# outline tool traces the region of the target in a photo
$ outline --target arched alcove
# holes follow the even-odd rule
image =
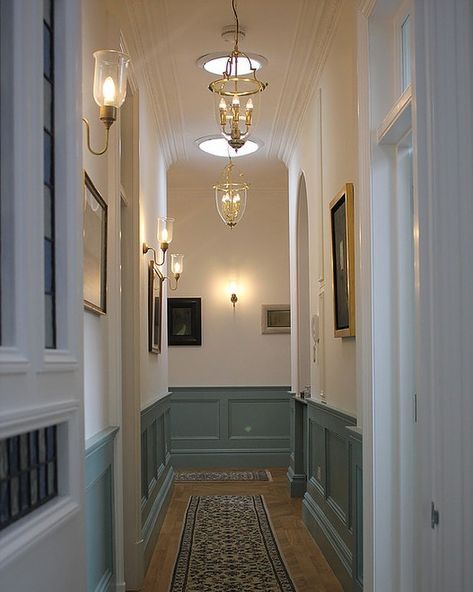
[[[308,214],[307,195],[305,178],[303,173],[301,173],[298,190],[297,203],[297,304],[298,316],[297,320],[298,332],[297,352],[298,358],[298,391],[311,384],[310,373],[310,295],[309,272],[309,237]]]

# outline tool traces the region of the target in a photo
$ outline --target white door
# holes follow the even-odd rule
[[[80,0],[2,0],[0,4],[1,144],[0,274],[1,278],[0,407],[0,587],[11,592],[56,592],[85,590],[85,571],[83,521],[83,451],[82,320],[82,189],[81,163]]]

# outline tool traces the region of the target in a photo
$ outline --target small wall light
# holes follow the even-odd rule
[[[143,243],[142,250],[143,254],[147,254],[150,250],[153,254],[153,261],[154,265],[157,269],[165,263],[166,253],[173,237],[173,228],[174,218],[158,217],[157,232],[157,237],[162,256],[158,262],[156,250],[145,242]],[[176,290],[179,279],[183,271],[183,264],[184,254],[171,254],[171,272],[173,277],[164,276],[164,280],[169,279],[169,286],[172,291]],[[172,278],[175,282],[174,287],[171,283]]]
[[[92,149],[90,141],[90,125],[87,119],[82,118],[86,126],[87,136],[87,144],[89,151],[95,155],[101,155],[105,153],[108,148],[109,142],[109,130],[117,117],[117,112],[123,103],[126,97],[127,68],[130,60],[128,56],[121,52],[113,50],[101,50],[94,52],[95,62],[94,83],[93,90],[94,98],[99,107],[99,117],[105,126],[106,130],[105,146],[102,150],[96,151]]]
[[[230,300],[234,309],[238,300],[237,293],[236,295],[237,289],[237,284],[235,281],[231,281],[228,285],[228,292],[230,295]]]

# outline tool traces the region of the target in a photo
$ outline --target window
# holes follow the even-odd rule
[[[411,33],[410,29],[411,25],[411,19],[409,14],[402,22],[400,31],[401,41],[400,39],[401,47],[401,92],[405,91],[411,83]]]
[[[56,305],[55,282],[55,203],[54,130],[54,0],[44,0],[43,25],[44,54],[43,61],[44,68],[43,72],[44,76],[44,159],[44,270],[45,284],[44,288],[45,300],[45,348],[56,348]]]

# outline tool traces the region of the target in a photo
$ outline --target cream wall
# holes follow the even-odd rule
[[[202,297],[202,346],[170,346],[169,351],[169,381],[172,386],[255,385],[290,385],[290,338],[289,334],[261,335],[261,304],[289,304],[288,229],[288,212],[287,191],[286,186],[264,191],[252,186],[249,192],[247,209],[243,219],[233,230],[223,224],[217,212],[212,187],[191,191],[169,185],[169,214],[176,218],[174,238],[170,251],[185,253],[184,268],[178,291],[169,293],[170,297]],[[233,310],[227,285],[230,280],[236,280],[238,301]]]
[[[333,295],[331,265],[331,244],[329,203],[346,182],[352,182],[355,186],[355,211],[357,195],[356,175],[357,171],[356,38],[356,9],[354,3],[346,1],[342,6],[336,31],[316,90],[307,108],[295,148],[289,163],[289,186],[291,250],[291,300],[294,309],[297,305],[296,247],[297,243],[297,198],[299,181],[302,172],[306,178],[309,222],[311,314],[320,314],[320,345],[318,363],[311,362],[311,381],[313,393],[319,396],[322,391],[328,404],[356,414],[356,338],[333,338]],[[297,389],[297,356],[292,357],[292,386]],[[297,329],[293,323],[292,342],[293,351],[297,353]]]

